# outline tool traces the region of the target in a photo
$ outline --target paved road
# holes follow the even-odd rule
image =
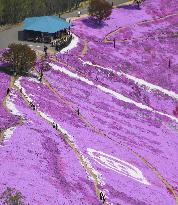
[[[75,11],[68,13],[66,13],[60,16],[64,18],[77,17],[77,14],[78,10],[75,10]],[[117,5],[130,1],[128,0],[108,0],[108,2],[112,3],[112,1],[114,6],[119,6]],[[85,14],[89,13],[88,12],[88,9],[86,8],[82,9],[80,9],[82,15]]]
[[[0,48],[4,48],[8,47],[9,44],[15,42],[13,43],[18,42],[18,31],[22,30],[22,26],[17,26],[10,29],[0,32]],[[66,14],[61,15],[61,17],[66,18],[77,17],[77,14],[78,10],[76,10],[69,13],[64,13]],[[30,42],[31,43],[27,43],[32,47],[41,50],[43,49],[44,44],[42,44],[38,43],[38,44]],[[128,2],[128,0],[116,0],[114,1],[114,6],[116,6],[122,3]],[[87,14],[87,8],[84,8],[79,11],[81,11],[81,15],[86,14]],[[107,0],[111,3],[112,1],[113,0]],[[23,42],[26,43],[28,42]]]

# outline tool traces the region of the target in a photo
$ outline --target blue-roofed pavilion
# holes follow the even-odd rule
[[[47,33],[55,33],[65,29],[67,29],[72,25],[63,19],[56,16],[42,16],[40,17],[33,17],[27,18],[24,20],[24,24],[23,29],[26,30],[34,31],[38,32]]]
[[[25,19],[24,21],[22,39],[26,41],[30,41],[44,43],[51,43],[53,40],[60,39],[68,35],[70,35],[70,28],[71,24],[69,23],[64,19],[60,18],[57,16],[41,16],[39,17],[30,17]]]

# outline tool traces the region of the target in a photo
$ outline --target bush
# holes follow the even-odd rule
[[[22,196],[21,192],[18,191],[14,188],[7,187],[7,189],[1,194],[0,198],[0,202],[1,202],[5,205],[24,205],[26,204],[22,201],[26,198],[23,196]]]
[[[112,11],[112,5],[105,0],[91,0],[89,6],[88,11],[90,16],[99,24],[101,24],[102,21],[106,19],[111,15]]]
[[[18,75],[23,75],[28,73],[30,69],[34,66],[36,59],[36,55],[35,51],[31,49],[28,45],[18,44],[13,43],[8,46],[9,49],[8,52],[4,53],[3,55],[4,59],[10,63],[12,67],[13,72],[17,74]]]

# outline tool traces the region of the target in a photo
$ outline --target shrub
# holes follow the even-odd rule
[[[24,205],[26,204],[22,201],[26,198],[23,196],[22,196],[21,192],[18,191],[14,188],[7,187],[7,189],[1,194],[0,198],[0,202],[1,202],[5,205]]]
[[[27,74],[32,67],[34,66],[36,59],[36,55],[35,51],[31,49],[28,45],[18,44],[13,43],[8,46],[9,49],[8,52],[4,53],[3,55],[4,59],[10,63],[12,67],[14,73],[18,74],[19,75]]]
[[[99,24],[101,24],[102,21],[106,19],[111,15],[112,9],[112,5],[105,0],[91,0],[89,5],[88,12],[89,10],[89,15]]]

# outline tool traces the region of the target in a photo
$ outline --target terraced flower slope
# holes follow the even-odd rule
[[[0,73],[1,99],[1,121],[0,172],[0,190],[1,194],[7,187],[13,187],[20,191],[25,197],[25,202],[34,205],[48,204],[53,205],[73,204],[98,205],[103,203],[100,199],[101,192],[106,196],[104,204],[123,205],[178,205],[178,119],[175,111],[178,104],[178,42],[177,38],[178,6],[176,0],[167,1],[163,0],[145,0],[139,11],[132,5],[114,9],[110,18],[100,27],[95,27],[89,18],[74,20],[72,31],[75,37],[69,48],[53,56],[49,56],[50,70],[46,72],[42,82],[30,77],[11,78],[5,74]],[[10,87],[11,93],[6,96],[7,87]],[[30,105],[30,101],[36,106],[34,111]],[[40,64],[36,65],[38,71]]]

